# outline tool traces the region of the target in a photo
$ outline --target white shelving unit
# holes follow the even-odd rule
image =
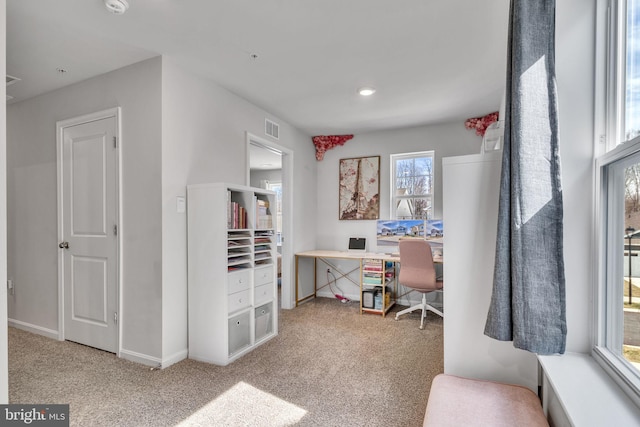
[[[278,309],[276,271],[276,239],[271,210],[275,203],[275,193],[261,189],[221,183],[192,185],[187,187],[188,217],[188,292],[189,314],[189,358],[225,366],[276,335]]]

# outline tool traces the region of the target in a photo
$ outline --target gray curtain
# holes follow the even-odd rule
[[[507,73],[505,131],[500,190],[499,212],[493,290],[485,331],[487,336],[504,341],[512,341],[515,347],[541,354],[564,353],[566,341],[565,284],[563,253],[563,217],[558,134],[557,97],[555,77],[555,0],[511,0]]]

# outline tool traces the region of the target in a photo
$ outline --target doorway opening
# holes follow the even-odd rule
[[[277,228],[279,266],[278,277],[281,293],[281,308],[288,309],[295,307],[295,294],[292,284],[292,269],[293,249],[292,244],[294,240],[291,214],[292,206],[293,151],[272,142],[251,134],[247,132],[247,185],[276,191],[280,203],[277,207],[276,230]]]

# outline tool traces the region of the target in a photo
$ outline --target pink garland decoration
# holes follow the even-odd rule
[[[327,150],[335,147],[344,145],[347,140],[353,139],[354,135],[323,135],[311,137],[315,146],[316,150],[316,157],[317,161],[323,160],[324,154]]]
[[[494,112],[482,117],[472,118],[466,120],[464,124],[466,128],[471,130],[475,128],[477,136],[484,136],[485,132],[489,125],[490,125],[498,120],[499,112]]]

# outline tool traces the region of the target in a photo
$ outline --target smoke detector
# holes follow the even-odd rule
[[[128,0],[104,0],[105,7],[111,12],[118,15],[125,13],[129,7]]]

